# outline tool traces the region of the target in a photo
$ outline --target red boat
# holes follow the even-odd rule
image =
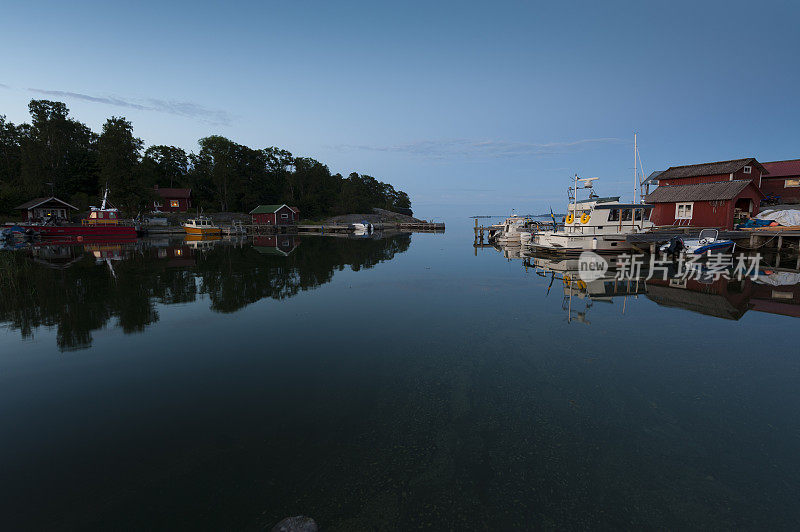
[[[82,220],[80,225],[59,225],[55,223],[45,223],[41,224],[29,223],[15,224],[25,230],[30,230],[44,238],[66,238],[80,242],[86,239],[95,239],[101,237],[112,237],[116,239],[137,239],[137,227],[131,224],[122,223],[118,216],[119,210],[108,206],[108,190],[106,188],[101,207],[91,207],[89,217]]]

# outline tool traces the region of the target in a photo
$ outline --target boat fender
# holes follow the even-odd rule
[[[590,215],[587,213],[583,213],[580,219],[581,223],[586,224],[588,223],[590,219]]]
[[[566,218],[565,221],[566,224],[572,224],[574,220],[574,216],[571,212]]]

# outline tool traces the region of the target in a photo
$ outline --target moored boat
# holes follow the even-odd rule
[[[118,209],[111,207],[108,198],[109,191],[106,187],[102,202],[100,207],[90,207],[90,212],[88,217],[82,220],[80,225],[65,223],[59,220],[50,219],[40,223],[21,223],[16,226],[33,232],[44,238],[73,238],[79,241],[85,238],[112,237],[119,239],[134,239],[138,236],[136,226],[120,219]]]
[[[571,200],[562,230],[542,231],[533,233],[530,246],[533,250],[563,253],[578,253],[584,250],[590,250],[598,252],[617,253],[631,249],[631,245],[626,240],[628,235],[646,231],[653,227],[653,223],[648,220],[653,206],[640,203],[621,203],[618,197],[598,197],[593,192],[593,182],[598,178],[589,178],[579,179],[576,174],[574,187],[570,187]],[[589,198],[578,201],[577,197],[579,189],[590,189]]]
[[[215,224],[209,217],[199,216],[196,218],[190,219],[183,223],[182,226],[187,235],[202,236],[219,236],[221,233],[221,228]]]
[[[735,243],[731,240],[719,239],[719,232],[715,229],[703,229],[699,234],[697,238],[686,238],[679,236],[674,237],[667,243],[660,247],[660,252],[675,255],[683,252],[687,254],[700,255],[731,253],[735,250]]]

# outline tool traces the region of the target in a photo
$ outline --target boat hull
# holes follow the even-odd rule
[[[187,235],[198,236],[217,236],[221,235],[221,229],[218,227],[210,227],[206,228],[192,227],[183,226],[184,230]]]
[[[91,225],[69,226],[43,226],[24,224],[18,226],[24,229],[31,229],[36,232],[42,237],[47,238],[67,238],[88,237],[92,238],[101,237],[108,237],[133,239],[137,238],[137,232],[135,226],[119,225]]]

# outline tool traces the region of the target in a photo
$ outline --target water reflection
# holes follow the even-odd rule
[[[621,302],[621,314],[626,314],[628,299],[643,296],[663,307],[675,308],[728,320],[738,320],[749,311],[800,317],[800,271],[776,266],[781,264],[779,256],[765,256],[758,278],[745,277],[738,281],[733,274],[730,279],[703,273],[697,278],[685,278],[675,269],[668,270],[665,277],[661,271],[648,280],[646,268],[642,273],[643,278],[639,280],[619,280],[615,271],[616,257],[606,257],[610,268],[602,278],[591,281],[580,279],[578,259],[549,256],[526,252],[518,247],[496,247],[506,260],[521,260],[525,269],[549,279],[546,296],[556,290],[564,297],[562,307],[570,322],[590,323],[589,315],[594,303]]]
[[[23,338],[31,338],[39,327],[55,327],[58,348],[63,351],[89,348],[92,344],[92,332],[108,325],[113,320],[126,333],[139,332],[159,320],[158,305],[188,304],[207,297],[212,311],[230,313],[265,298],[281,300],[330,282],[336,270],[370,268],[407,250],[410,244],[410,234],[394,234],[384,238],[354,239],[281,235],[265,237],[222,239],[148,239],[132,243],[108,242],[79,245],[63,245],[39,242],[17,250],[0,252],[0,322],[20,331]]]

